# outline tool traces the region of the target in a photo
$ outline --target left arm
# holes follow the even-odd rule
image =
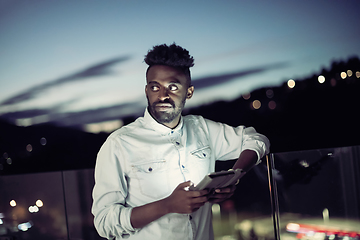
[[[246,149],[247,150],[242,151],[238,159],[233,166],[233,169],[241,169],[247,172],[256,164],[258,160],[258,156],[256,152],[255,151]],[[236,189],[236,185],[233,185],[228,187],[217,189],[216,188],[215,193],[211,198],[210,202],[216,203],[221,202],[231,197],[234,193]]]
[[[258,156],[256,152],[255,151],[246,149],[247,150],[242,151],[238,159],[235,163],[233,167],[234,170],[239,169],[241,169],[247,172],[256,164],[258,160]]]
[[[240,155],[237,160],[233,166],[233,169],[241,169],[247,172],[254,166],[259,163],[262,157],[269,152],[269,148],[270,144],[268,139],[263,135],[256,132],[254,128],[251,127],[247,128],[240,126],[236,128],[232,128],[224,125],[224,132],[227,136],[226,135],[225,139],[233,139],[235,142],[229,141],[227,146],[233,145],[240,146]],[[211,195],[211,202],[220,202],[225,200],[229,198],[234,194],[236,187],[235,185],[215,190],[215,194]],[[239,140],[237,143],[235,139]],[[234,148],[228,148],[229,150]]]

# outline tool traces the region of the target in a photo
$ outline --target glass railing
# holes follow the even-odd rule
[[[360,146],[349,147],[322,149],[270,154],[268,158],[270,191],[273,214],[272,219],[273,235],[265,234],[261,229],[251,228],[252,235],[242,239],[251,240],[249,239],[316,240],[360,240]],[[263,218],[252,220],[253,226],[262,226],[269,225],[268,217],[264,216]],[[245,231],[241,228],[240,232]]]
[[[1,196],[0,199],[0,239],[12,240],[33,239],[39,240],[66,239],[87,240],[104,239],[99,237],[93,225],[93,217],[90,212],[92,201],[91,193],[94,183],[94,169],[88,169],[84,170],[17,175],[1,176],[0,181]]]
[[[213,205],[213,221],[215,237],[220,240],[230,239],[249,240],[271,240],[275,239],[290,240],[360,240],[360,146],[278,153],[269,154],[263,162],[254,168],[242,178],[233,197],[222,203]],[[103,239],[97,233],[93,225],[93,217],[90,211],[92,202],[92,190],[94,183],[94,169],[85,169],[81,170],[0,176],[0,240],[44,239],[89,240]],[[229,166],[219,166],[225,169],[233,164],[229,162]]]

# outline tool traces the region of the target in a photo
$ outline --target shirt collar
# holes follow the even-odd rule
[[[182,135],[183,119],[181,115],[180,120],[180,121],[176,128],[172,129],[164,125],[157,122],[151,115],[148,110],[148,108],[146,108],[144,115],[144,120],[146,125],[147,125],[154,130],[162,135],[166,135],[171,134],[176,132]]]

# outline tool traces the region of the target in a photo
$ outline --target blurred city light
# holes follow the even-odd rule
[[[242,97],[246,100],[250,99],[251,95],[250,93],[245,93],[241,95],[243,96]]]
[[[18,225],[18,229],[22,231],[26,231],[33,226],[32,225],[30,222],[25,222],[27,223],[22,223]]]
[[[261,106],[261,102],[258,100],[254,100],[252,103],[252,107],[255,109],[259,109]]]
[[[6,161],[8,165],[11,165],[12,163],[12,159],[11,158],[7,158]]]
[[[276,107],[276,102],[272,100],[272,102],[271,100],[268,104],[269,109],[274,110]]]
[[[356,77],[359,78],[360,78],[360,72],[358,70],[356,73]]]
[[[24,118],[20,119],[16,119],[15,121],[15,124],[18,126],[24,127],[31,126],[32,124],[32,119],[30,118]]]
[[[328,223],[329,221],[329,210],[326,208],[324,209],[322,215],[323,213],[323,217],[324,223]]]
[[[43,203],[40,199],[36,201],[36,206],[41,207],[43,206]]]
[[[319,75],[321,76],[318,76],[318,82],[322,84],[323,83],[325,82],[325,77],[323,75]]]
[[[26,150],[29,152],[32,152],[33,148],[31,144],[29,144],[26,146]]]
[[[98,133],[103,132],[109,133],[119,128],[124,125],[123,121],[119,120],[114,120],[112,121],[106,121],[97,123],[85,124],[84,126],[84,130],[88,132],[94,133]]]
[[[0,217],[0,225],[3,224],[3,221]]]
[[[348,77],[351,77],[353,74],[352,70],[347,70],[347,73]]]
[[[341,78],[344,79],[348,76],[347,75],[346,72],[341,72],[340,75]]]
[[[30,213],[35,213],[39,211],[39,208],[36,206],[30,206],[28,209]]]
[[[266,96],[271,99],[272,97],[273,99],[274,93],[272,89],[268,89],[266,92]]]
[[[216,215],[220,214],[220,205],[215,203],[215,204],[212,205],[212,212],[215,216]]]
[[[10,202],[10,206],[15,207],[17,204],[15,200],[11,200]]]
[[[40,140],[40,144],[44,146],[47,144],[47,141],[45,137],[42,137]]]
[[[286,227],[287,231],[293,232],[297,232],[300,228],[300,225],[295,223],[288,223]]]
[[[289,88],[294,88],[295,86],[295,81],[293,79],[289,79],[291,80],[288,80],[287,84]]]

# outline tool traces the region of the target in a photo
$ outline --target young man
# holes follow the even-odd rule
[[[101,236],[110,239],[173,239],[202,239],[206,240],[213,239],[213,234],[211,218],[211,203],[223,201],[231,196],[234,192],[235,186],[219,189],[210,198],[207,190],[197,191],[190,191],[186,189],[192,183],[198,183],[207,174],[215,170],[215,160],[226,160],[238,158],[233,168],[239,168],[246,171],[259,162],[264,155],[269,152],[269,142],[266,137],[258,133],[252,128],[241,126],[235,128],[205,119],[200,116],[181,116],[186,100],[191,98],[194,92],[194,88],[191,84],[190,68],[194,65],[193,60],[188,51],[174,44],[168,46],[164,44],[156,46],[146,55],[145,61],[149,66],[146,73],[147,84],[145,90],[148,106],[143,117],[139,118],[134,122],[112,133],[99,151],[95,171],[95,184],[93,192],[93,203],[92,212],[95,217],[94,221],[96,229]]]

